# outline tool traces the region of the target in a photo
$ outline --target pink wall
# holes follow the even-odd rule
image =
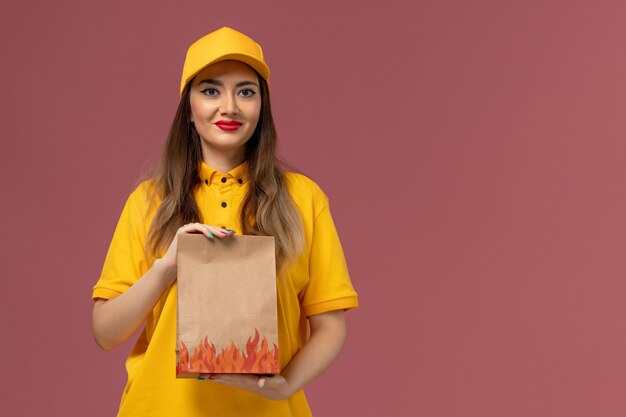
[[[126,378],[122,362],[131,344],[102,353],[90,337],[91,289],[98,277],[122,205],[142,166],[159,151],[177,103],[180,72],[187,44],[209,31],[227,24],[249,34],[263,45],[272,71],[273,104],[285,158],[313,178],[327,191],[362,307],[349,313],[349,339],[340,359],[306,391],[317,417],[414,415],[435,417],[626,416],[626,301],[626,221],[625,121],[626,91],[626,3],[622,1],[385,1],[382,7],[356,2],[317,1],[308,3],[241,1],[234,3],[180,1],[176,7],[147,2],[36,1],[6,4],[0,14],[2,116],[0,126],[0,166],[2,194],[2,316],[0,416],[113,416]]]

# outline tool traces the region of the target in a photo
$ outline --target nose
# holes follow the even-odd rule
[[[239,113],[239,109],[238,104],[236,97],[233,93],[228,93],[223,96],[222,106],[221,110],[222,114],[235,114]]]

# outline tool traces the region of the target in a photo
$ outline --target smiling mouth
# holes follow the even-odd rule
[[[236,130],[240,127],[241,127],[242,123],[237,121],[219,121],[214,124],[217,126],[221,129],[227,131],[232,131]]]

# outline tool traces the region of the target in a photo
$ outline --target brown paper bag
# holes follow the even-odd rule
[[[239,373],[272,374],[279,373],[279,360],[277,322],[276,276],[274,238],[266,236],[236,236],[210,239],[201,234],[183,234],[178,237],[177,320],[177,378],[197,377],[199,373]]]

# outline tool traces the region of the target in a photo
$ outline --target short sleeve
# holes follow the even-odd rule
[[[141,277],[146,269],[146,259],[144,250],[146,237],[146,213],[144,209],[145,193],[140,185],[128,198],[122,211],[106,256],[100,278],[93,288],[92,299],[100,298],[109,299],[116,297],[125,291]]]
[[[352,285],[343,251],[330,211],[327,196],[316,186],[318,193],[318,199],[322,208],[314,218],[309,259],[309,280],[301,304],[305,315],[309,316],[335,310],[346,310],[358,307],[358,296]]]

